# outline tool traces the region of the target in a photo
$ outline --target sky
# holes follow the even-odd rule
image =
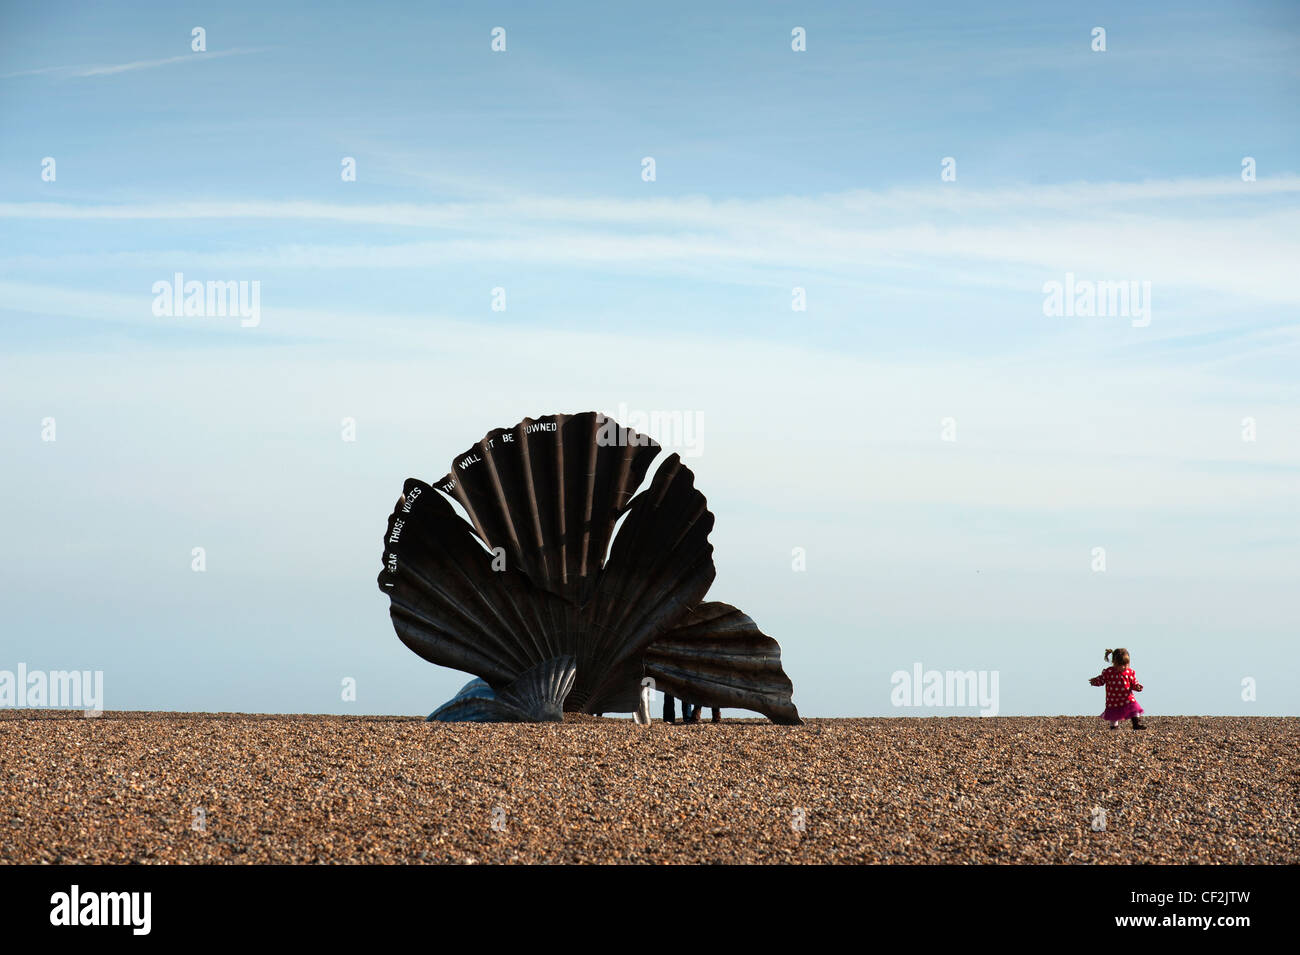
[[[900,670],[996,672],[999,715],[1098,714],[1103,649],[1129,647],[1148,714],[1300,715],[1300,8],[1291,3],[922,4],[393,4],[0,3],[0,669],[102,670],[106,709],[427,714],[471,677],[423,662],[397,640],[376,582],[386,520],[407,476],[434,481],[486,431],[547,413],[591,410],[693,424],[649,430],[687,460],[716,517],[714,598],[738,605],[780,643],[801,713],[813,717],[975,715],[974,707],[896,706]],[[256,315],[158,314],[156,284],[196,281],[258,283]],[[1075,292],[1121,282],[1129,300],[1090,310]],[[1051,308],[1051,282],[1071,289],[1071,309]]]

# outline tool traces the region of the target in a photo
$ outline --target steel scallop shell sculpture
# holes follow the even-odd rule
[[[781,666],[779,645],[735,606],[703,601],[715,577],[709,534],[715,521],[690,469],[673,453],[662,461],[643,492],[636,494],[661,448],[656,442],[595,412],[527,419],[511,428],[494,430],[454,460],[450,473],[433,485],[409,478],[387,525],[379,588],[391,598],[390,615],[398,637],[421,658],[478,676],[429,718],[448,721],[558,721],[565,712],[633,712],[645,677],[653,678],[656,688],[697,704],[753,710],[779,723],[799,723],[792,685]]]

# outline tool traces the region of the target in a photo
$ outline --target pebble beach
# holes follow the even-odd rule
[[[1297,863],[1300,858],[1300,722],[1295,718],[1151,717],[1145,732],[1111,731],[1095,717],[815,719],[793,728],[756,720],[642,727],[622,719],[569,716],[563,724],[427,724],[420,718],[106,712],[94,719],[75,713],[30,710],[0,712],[0,863],[531,863],[1056,863]]]

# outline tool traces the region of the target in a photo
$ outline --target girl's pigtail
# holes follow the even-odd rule
[[[1112,649],[1106,649],[1104,655],[1104,659],[1109,662],[1113,651]]]

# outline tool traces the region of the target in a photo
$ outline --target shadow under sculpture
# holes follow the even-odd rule
[[[703,600],[716,576],[708,537],[715,519],[678,454],[666,456],[641,494],[635,494],[662,448],[655,441],[594,412],[527,419],[512,428],[494,430],[454,460],[450,473],[433,485],[409,478],[387,525],[379,588],[391,598],[390,615],[399,639],[424,659],[478,676],[428,718],[441,721],[559,721],[565,711],[595,714],[637,710],[644,677],[651,677],[657,690],[707,705],[752,710],[783,724],[800,724],[777,641],[761,632],[750,617],[729,604]],[[456,512],[453,500],[463,508],[469,523]]]

